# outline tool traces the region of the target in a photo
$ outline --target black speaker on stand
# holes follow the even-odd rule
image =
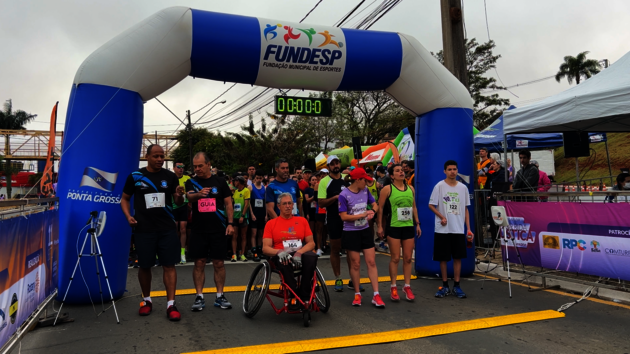
[[[575,158],[576,172],[576,183],[578,187],[577,191],[581,191],[580,184],[578,157],[586,157],[590,156],[590,145],[589,139],[588,132],[576,131],[578,132],[563,132],[563,142],[565,158]]]

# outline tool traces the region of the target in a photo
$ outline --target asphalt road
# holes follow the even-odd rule
[[[412,303],[404,301],[395,304],[389,300],[389,285],[381,282],[381,293],[386,304],[386,309],[377,309],[370,304],[373,289],[366,283],[362,307],[351,307],[353,291],[346,289],[340,293],[333,292],[330,286],[331,309],[327,314],[313,313],[311,327],[304,328],[301,315],[275,314],[268,303],[264,303],[258,314],[252,319],[246,318],[241,310],[243,293],[226,293],[233,306],[232,310],[222,310],[211,306],[214,294],[206,294],[207,307],[202,311],[193,313],[189,309],[194,299],[194,295],[178,296],[175,301],[182,314],[182,320],[175,324],[166,319],[166,297],[153,298],[153,313],[147,317],[139,317],[137,312],[140,299],[135,269],[129,269],[128,296],[116,302],[121,322],[118,326],[111,308],[97,318],[91,306],[64,306],[64,312],[69,312],[76,322],[34,330],[22,340],[21,353],[176,353],[370,333],[544,310],[556,310],[563,304],[575,300],[570,297],[547,292],[528,292],[526,287],[512,286],[513,298],[508,298],[508,286],[506,282],[487,281],[482,291],[478,276],[462,281],[462,288],[468,295],[467,300],[450,297],[439,299],[433,296],[441,281],[424,279],[411,280],[417,299]],[[584,300],[566,311],[566,318],[534,322],[377,345],[366,348],[351,347],[327,351],[331,353],[349,353],[364,349],[393,353],[618,353],[630,353],[630,309]],[[257,262],[227,264],[227,286],[245,285]],[[178,271],[178,289],[193,289],[191,266],[179,266]],[[377,255],[377,263],[381,276],[387,275],[389,256]],[[318,265],[327,281],[333,277],[328,259],[321,259]],[[161,268],[153,268],[153,290],[162,290]],[[207,266],[206,287],[212,287],[212,266]],[[343,259],[343,278],[349,278]],[[361,276],[366,277],[368,273],[363,268]],[[19,353],[17,347],[12,353]]]

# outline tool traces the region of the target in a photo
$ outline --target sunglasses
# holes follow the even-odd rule
[[[176,165],[177,168],[183,169],[184,167],[184,165]]]

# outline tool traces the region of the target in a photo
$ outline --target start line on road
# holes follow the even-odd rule
[[[468,331],[552,319],[564,318],[566,314],[553,310],[540,311],[516,314],[456,322],[391,331],[348,336],[267,344],[205,351],[191,352],[185,354],[230,353],[246,354],[251,353],[261,354],[266,353],[293,353],[368,345],[388,343]]]

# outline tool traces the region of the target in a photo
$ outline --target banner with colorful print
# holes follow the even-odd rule
[[[54,290],[57,286],[58,270],[58,210],[47,210],[43,212],[30,214],[26,217],[20,216],[0,221],[0,347],[2,347],[32,313]]]
[[[526,265],[626,280],[630,280],[630,224],[627,219],[630,214],[630,203],[580,203],[558,202],[499,202],[499,205],[505,206],[509,224],[506,237],[500,235],[503,247],[508,243],[509,260],[513,263],[520,263],[514,247],[518,248],[522,261]]]

